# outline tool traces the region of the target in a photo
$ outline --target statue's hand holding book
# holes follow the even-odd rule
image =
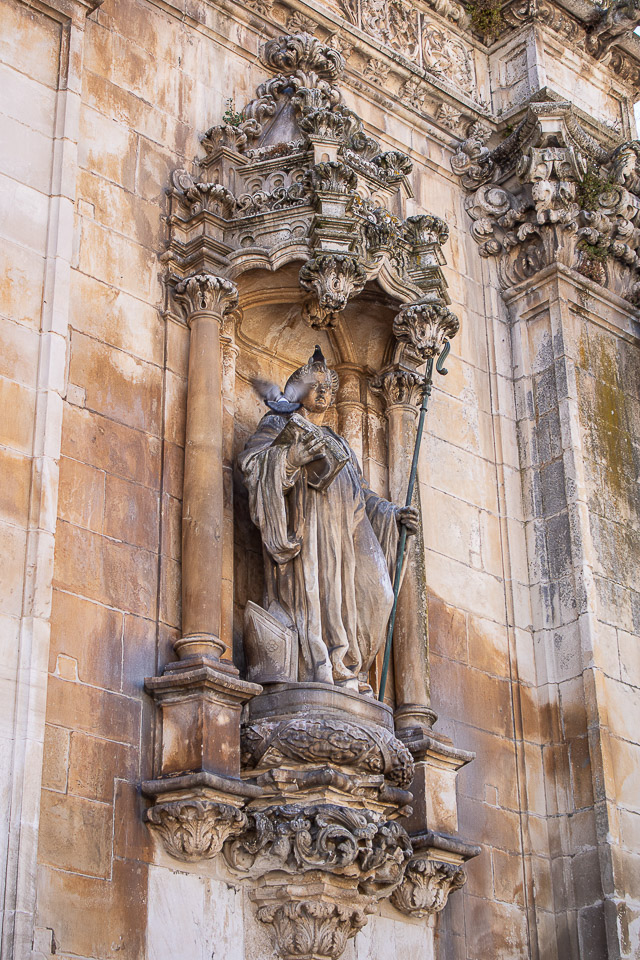
[[[291,469],[304,468],[308,485],[317,490],[325,490],[349,460],[349,455],[336,439],[298,414],[292,413],[280,434],[273,441],[274,445],[283,445],[288,447],[287,458]]]

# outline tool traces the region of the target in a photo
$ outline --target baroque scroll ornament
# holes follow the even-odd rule
[[[249,826],[240,837],[230,839],[224,848],[224,855],[230,867],[243,875],[257,878],[274,871],[296,874],[307,871],[354,878],[361,892],[368,896],[388,895],[403,879],[405,866],[412,854],[411,842],[404,828],[396,821],[388,821],[380,814],[367,810],[358,810],[327,803],[277,805],[249,815]]]
[[[366,281],[383,277],[389,291],[400,300],[417,299],[429,289],[446,300],[440,265],[444,262],[436,241],[428,256],[412,244],[412,234],[393,213],[410,191],[404,180],[413,168],[410,158],[395,150],[383,150],[378,142],[366,134],[361,119],[344,104],[336,82],[345,68],[340,50],[304,32],[272,39],[263,47],[262,60],[276,75],[259,85],[256,97],[240,111],[230,105],[221,123],[208,130],[202,141],[207,155],[200,162],[202,178],[183,170],[174,172],[170,214],[171,238],[164,260],[178,277],[198,270],[224,273],[233,259],[235,275],[258,266],[273,269],[291,259],[307,259],[300,275],[301,286],[315,298],[305,306],[305,316],[313,326],[331,326],[350,299],[360,293]]]
[[[483,257],[497,257],[501,285],[506,288],[532,276],[557,261],[597,282],[606,283],[615,292],[633,303],[637,302],[640,264],[640,143],[632,140],[613,149],[597,141],[582,128],[569,103],[532,103],[523,121],[508,139],[490,151],[485,140],[475,129],[459,147],[451,165],[469,192],[465,205],[472,220],[472,233]]]

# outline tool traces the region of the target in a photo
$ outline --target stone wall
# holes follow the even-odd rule
[[[594,60],[582,89],[575,82],[585,56],[577,46],[563,63],[563,45],[546,27],[548,72],[534,59],[543,45],[537,26],[488,50],[448,12],[417,4],[430,42],[407,60],[406,35],[363,15],[370,4],[295,4],[105,0],[93,13],[80,3],[25,4],[7,0],[0,11],[0,131],[0,191],[3,274],[0,340],[0,522],[3,659],[0,751],[7,777],[0,792],[0,809],[11,828],[0,836],[0,853],[7,866],[2,944],[8,958],[55,956],[98,960],[183,957],[270,960],[274,952],[243,886],[221,863],[176,864],[144,825],[140,782],[153,776],[158,750],[155,709],[142,684],[171,660],[180,625],[180,549],[188,327],[164,310],[163,267],[170,174],[201,154],[200,136],[223,116],[228,97],[243,105],[263,78],[258,49],[296,14],[329,36],[342,26],[342,46],[353,40],[344,98],[388,149],[403,150],[415,162],[409,211],[435,213],[451,227],[444,270],[461,330],[431,402],[420,469],[429,619],[431,692],[439,731],[477,756],[458,776],[459,833],[484,849],[467,867],[468,880],[437,920],[409,921],[387,905],[347,947],[346,959],[495,960],[636,957],[640,938],[640,739],[640,587],[637,583],[640,423],[636,313],[629,303],[566,269],[537,279],[502,298],[494,265],[478,256],[463,188],[449,163],[470,122],[491,119],[486,100],[493,96],[493,127],[545,84],[630,136],[629,99]],[[254,371],[283,379],[309,348],[275,307],[268,317],[246,317],[238,364],[234,452],[261,414],[248,380]],[[362,462],[373,485],[385,492],[382,409],[372,396]],[[236,555],[236,651],[242,603],[259,589],[246,573],[259,567]]]

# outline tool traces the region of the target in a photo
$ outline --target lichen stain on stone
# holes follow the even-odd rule
[[[579,392],[579,407],[583,428],[588,432],[594,457],[601,468],[606,488],[614,499],[629,501],[629,481],[633,476],[633,461],[630,436],[626,428],[626,398],[618,378],[618,357],[609,348],[604,338],[592,335],[587,346],[587,336],[583,335],[580,345],[579,357],[581,369],[593,378],[593,402],[586,393]],[[629,507],[638,511],[640,507],[636,496],[636,503],[629,503]]]

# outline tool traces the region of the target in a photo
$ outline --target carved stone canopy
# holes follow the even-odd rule
[[[170,195],[170,240],[164,258],[176,283],[192,273],[212,273],[232,277],[257,267],[273,270],[292,260],[303,260],[299,283],[311,296],[304,315],[314,326],[328,326],[367,282],[376,279],[386,292],[402,303],[430,295],[447,304],[442,247],[449,233],[446,224],[434,216],[402,217],[404,199],[412,194],[408,178],[413,163],[400,152],[383,150],[377,141],[366,134],[361,119],[344,104],[336,83],[345,68],[341,53],[305,32],[269,40],[263,51],[263,63],[276,74],[258,87],[257,96],[239,112],[228,111],[222,124],[212,127],[202,139],[207,156],[199,162],[200,174],[176,170]]]
[[[640,142],[633,141],[614,147],[587,133],[569,102],[530,102],[525,116],[510,137],[490,151],[486,145],[486,131],[474,128],[467,140],[460,144],[451,164],[469,193],[465,205],[473,222],[472,233],[483,257],[497,257],[501,286],[506,289],[559,261],[637,305],[639,297],[640,235]]]

